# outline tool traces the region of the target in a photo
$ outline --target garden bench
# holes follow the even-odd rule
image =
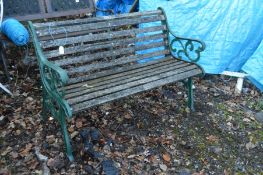
[[[63,133],[67,154],[70,160],[73,160],[72,152],[66,124],[66,118],[72,118],[72,116],[91,107],[124,97],[178,81],[185,80],[188,82],[188,102],[189,108],[193,109],[193,100],[192,77],[200,75],[204,73],[201,67],[194,63],[200,58],[200,52],[205,49],[205,45],[199,40],[184,38],[175,36],[169,29],[164,11],[160,7],[158,10],[152,11],[131,13],[114,16],[69,20],[56,22],[36,23],[29,22],[29,25],[38,61],[42,83],[43,91],[43,108],[42,115],[45,119],[50,111],[52,116],[59,121]],[[192,62],[181,61],[182,54],[192,60]],[[177,42],[181,48],[174,47]],[[175,56],[171,53],[174,52]]]

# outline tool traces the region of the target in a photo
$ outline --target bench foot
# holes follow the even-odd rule
[[[65,142],[67,156],[68,158],[71,162],[74,161],[73,153],[72,152],[72,148],[70,142],[70,138],[67,130],[66,121],[66,117],[62,111],[58,112],[60,113],[59,116],[59,120],[61,127],[64,140],[64,144]]]
[[[188,105],[189,109],[193,112],[195,111],[194,106],[194,102],[193,91],[193,87],[192,78],[188,78],[187,84],[188,88]]]

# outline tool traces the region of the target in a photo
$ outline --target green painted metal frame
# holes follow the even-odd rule
[[[175,35],[175,34],[171,29],[167,21],[167,16],[163,8],[159,7],[158,6],[158,10],[161,10],[165,18],[165,20],[161,22],[163,23],[161,24],[166,25],[168,37],[169,37],[169,49],[173,55],[175,53],[174,57],[178,59],[182,60],[182,54],[183,54],[194,64],[200,60],[201,55],[200,53],[205,50],[206,46],[204,42],[200,40],[196,39],[180,37]],[[191,111],[195,111],[194,106],[193,84],[193,82],[191,76],[190,78],[188,78],[186,82],[184,82],[188,89],[188,103],[187,101],[188,106]],[[173,47],[174,43],[178,42],[181,47],[180,49]],[[203,68],[197,64],[196,65],[202,70],[203,74],[202,74],[204,77],[205,72]],[[191,57],[191,52],[195,52],[196,57]],[[197,43],[198,47],[196,49],[195,47]],[[173,38],[170,37],[171,35]]]
[[[63,87],[67,84],[69,78],[68,77],[67,72],[58,66],[48,61],[44,55],[42,50],[40,46],[40,42],[38,41],[35,29],[31,21],[28,22],[28,23],[38,61],[42,83],[43,99],[42,103],[43,107],[42,112],[42,117],[45,121],[49,112],[60,124],[62,131],[66,148],[67,155],[70,161],[73,161],[74,159],[70,142],[70,138],[68,134],[66,123],[66,118],[71,119],[72,117],[72,110],[66,100],[64,100],[65,91]],[[200,54],[205,48],[205,44],[201,41],[194,39],[179,37],[172,33],[169,26],[167,22],[166,14],[162,8],[157,8],[162,11],[165,17],[165,20],[161,22],[167,26],[167,33],[175,37],[171,40],[169,36],[170,45],[168,46],[171,52],[176,52],[179,59],[181,59],[181,54],[184,53],[191,61],[195,62],[200,59]],[[192,110],[194,110],[193,101],[192,78],[188,78],[188,107]],[[179,42],[183,49],[177,50],[171,46],[176,42]],[[192,58],[188,52],[193,51],[197,54],[197,58]],[[195,50],[193,42],[198,42],[201,46],[196,49]],[[185,45],[182,41],[186,41]],[[204,69],[199,66],[202,70]]]
[[[187,82],[188,92],[188,107],[192,112],[195,111],[194,106],[194,102],[193,89],[193,85],[192,78],[188,78]]]
[[[43,103],[42,117],[45,121],[47,117],[49,111],[55,119],[59,121],[62,131],[66,148],[67,155],[70,161],[74,160],[71,146],[66,124],[66,117],[72,118],[72,110],[67,102],[64,98],[65,92],[63,87],[65,86],[68,81],[68,76],[65,70],[54,64],[48,61],[44,55],[40,46],[40,44],[37,38],[36,32],[33,25],[31,21],[28,21],[29,27],[38,61],[41,79],[42,80],[43,100],[42,105]]]
[[[180,37],[181,36],[176,36],[174,32],[171,29],[167,21],[167,16],[163,8],[159,7],[158,8],[159,11],[160,9],[165,17],[165,21],[163,21],[163,24],[165,24],[167,28],[167,33],[169,37],[170,45],[169,43],[170,50],[171,52],[176,54],[175,57],[179,59],[182,59],[182,54],[183,54],[192,62],[196,62],[200,60],[201,55],[200,53],[205,50],[206,46],[204,42],[200,40],[196,39]],[[181,47],[180,49],[173,47],[174,43],[178,42]],[[194,52],[196,55],[196,57],[192,57],[190,52]],[[195,47],[197,43],[199,45],[196,49]],[[170,38],[170,35],[175,38],[172,39]]]

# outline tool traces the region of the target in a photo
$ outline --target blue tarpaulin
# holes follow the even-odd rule
[[[193,0],[140,0],[140,11],[153,10],[157,9],[157,7],[162,7],[166,12],[170,26],[176,35],[200,39],[206,43],[206,49],[202,54],[200,61],[198,63],[205,69],[206,73],[218,74],[225,70],[234,71],[240,71],[242,67],[253,54],[256,50],[261,42],[263,37],[263,0],[227,0],[223,1],[213,0],[203,0],[201,1]],[[263,77],[263,71],[260,71],[260,76]],[[252,69],[251,65],[253,60],[251,60],[250,66]]]
[[[263,40],[260,45],[256,51],[249,59],[242,68],[242,70],[246,72],[250,76],[248,77],[263,93]]]
[[[96,6],[100,9],[105,10],[109,10],[109,9],[114,11],[114,14],[117,14],[128,13],[131,7],[134,2],[134,0],[98,0],[96,4]],[[105,16],[112,15],[108,12],[97,11],[96,14],[98,16]]]

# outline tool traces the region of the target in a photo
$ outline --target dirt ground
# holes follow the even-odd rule
[[[37,159],[35,152],[36,148],[40,148],[40,153],[48,158],[47,167],[51,174],[95,174],[103,174],[102,160],[110,160],[114,162],[114,166],[120,174],[177,174],[184,175],[193,174],[197,175],[212,174],[254,174],[263,175],[263,136],[262,123],[255,117],[257,113],[263,110],[263,95],[252,85],[246,81],[244,85],[244,92],[240,95],[235,95],[234,88],[236,79],[217,76],[209,76],[203,79],[195,77],[195,112],[190,112],[186,106],[187,98],[186,89],[181,82],[176,83],[99,106],[91,108],[77,116],[72,120],[68,122],[68,129],[72,138],[75,160],[72,164],[64,154],[64,145],[58,122],[51,118],[46,122],[41,121],[40,115],[41,109],[41,92],[38,71],[34,68],[18,67],[10,68],[13,80],[6,84],[14,94],[13,98],[0,91],[0,115],[1,119],[0,148],[1,157],[0,162],[0,174],[43,174],[43,163]],[[103,158],[95,158],[88,155],[85,151],[80,132],[88,128],[96,128],[99,132],[99,143],[94,145],[94,149],[101,154]]]

